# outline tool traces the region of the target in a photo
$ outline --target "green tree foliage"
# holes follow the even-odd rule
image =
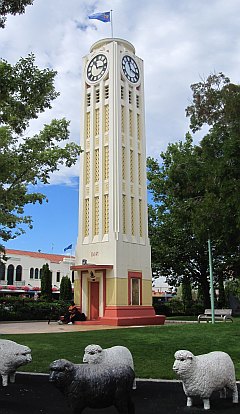
[[[192,303],[193,305],[192,294],[192,287],[190,281],[188,277],[184,276],[183,278],[182,285],[182,299],[185,313],[189,313],[187,312],[191,310]]]
[[[60,287],[60,294],[59,299],[64,301],[68,301],[72,300],[72,289],[71,282],[68,276],[63,276],[61,280]]]
[[[42,267],[41,286],[41,298],[42,300],[51,301],[52,299],[52,273],[49,268],[49,266],[47,263]]]
[[[240,278],[236,279],[235,279],[227,281],[225,289],[227,297],[228,296],[232,295],[235,296],[240,302]]]
[[[222,73],[218,75],[210,75],[205,82],[192,85],[193,95],[193,103],[187,109],[187,114],[190,118],[191,128],[194,132],[198,130],[206,123],[210,128],[208,134],[200,141],[199,145],[194,145],[192,137],[188,133],[184,142],[169,144],[166,152],[161,154],[161,162],[148,158],[148,171],[149,189],[153,195],[154,206],[149,208],[149,226],[152,249],[152,258],[154,266],[158,268],[158,273],[166,276],[170,283],[176,284],[181,282],[186,275],[192,283],[199,287],[203,295],[205,308],[209,307],[209,278],[207,244],[207,239],[211,237],[214,265],[214,274],[216,286],[222,289],[223,281],[231,275],[239,276],[240,262],[239,250],[240,242],[240,172],[239,165],[240,143],[240,86],[232,84]]]
[[[42,203],[45,199],[45,195],[34,191],[34,187],[38,184],[48,184],[51,173],[58,170],[61,164],[70,168],[76,161],[81,150],[77,144],[63,141],[69,140],[69,122],[65,119],[53,119],[49,125],[45,125],[39,133],[31,137],[27,136],[26,130],[29,125],[29,121],[38,117],[39,113],[51,108],[51,102],[59,95],[54,89],[54,78],[57,72],[47,69],[42,70],[34,65],[35,59],[31,53],[27,58],[21,58],[15,65],[11,65],[4,60],[0,61],[0,76],[1,80],[0,103],[0,237],[4,242],[25,232],[24,226],[31,226],[31,217],[24,215],[24,207],[28,204]]]
[[[1,0],[0,3],[0,28],[4,28],[5,26],[6,21],[7,17],[5,17],[9,14],[14,15],[19,14],[23,14],[25,11],[25,7],[28,5],[32,5],[34,0]]]

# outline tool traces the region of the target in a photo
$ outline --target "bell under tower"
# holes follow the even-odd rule
[[[92,46],[88,55],[83,58],[81,132],[81,146],[83,151],[80,156],[79,225],[78,239],[76,251],[76,265],[72,268],[77,274],[75,282],[75,301],[86,315],[88,320],[115,325],[158,324],[164,323],[164,317],[156,316],[152,304],[152,280],[147,218],[146,153],[144,106],[143,61],[135,55],[135,50],[132,44],[122,39],[111,38],[98,41]]]

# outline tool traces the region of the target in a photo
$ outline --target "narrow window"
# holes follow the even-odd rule
[[[6,268],[5,264],[1,262],[0,265],[0,280],[5,280],[5,272]]]
[[[14,273],[14,267],[13,265],[9,265],[8,267],[7,274],[7,284],[9,285],[13,285]]]
[[[56,274],[56,282],[59,283],[60,281],[60,274],[59,270]]]
[[[91,102],[91,95],[89,92],[87,95],[87,106],[90,106]]]
[[[138,278],[131,278],[131,299],[132,305],[140,305],[140,279]]]
[[[16,281],[21,281],[22,279],[22,266],[20,265],[19,264],[16,268]]]
[[[96,103],[99,103],[100,99],[100,92],[98,88],[96,91]]]
[[[108,99],[109,97],[109,86],[107,86],[109,85],[105,86],[105,99]]]
[[[38,279],[39,273],[39,269],[37,268],[35,268],[34,278],[37,279]]]

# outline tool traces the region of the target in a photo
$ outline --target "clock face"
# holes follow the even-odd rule
[[[91,60],[87,67],[87,77],[90,82],[96,82],[100,80],[106,71],[107,69],[107,57],[103,54],[98,54]]]
[[[134,59],[131,57],[127,55],[125,55],[122,60],[122,66],[123,72],[126,77],[129,81],[133,83],[137,83],[139,79],[140,75],[139,69]]]

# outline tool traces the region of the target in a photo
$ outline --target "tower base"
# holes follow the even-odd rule
[[[86,321],[85,323],[90,324],[102,325],[121,326],[128,326],[163,325],[167,316],[164,315],[155,315],[155,312],[152,306],[121,306],[119,307],[113,306],[106,307],[104,316],[99,318],[95,320]],[[78,324],[76,321],[75,324]],[[82,324],[80,321],[79,324]]]

